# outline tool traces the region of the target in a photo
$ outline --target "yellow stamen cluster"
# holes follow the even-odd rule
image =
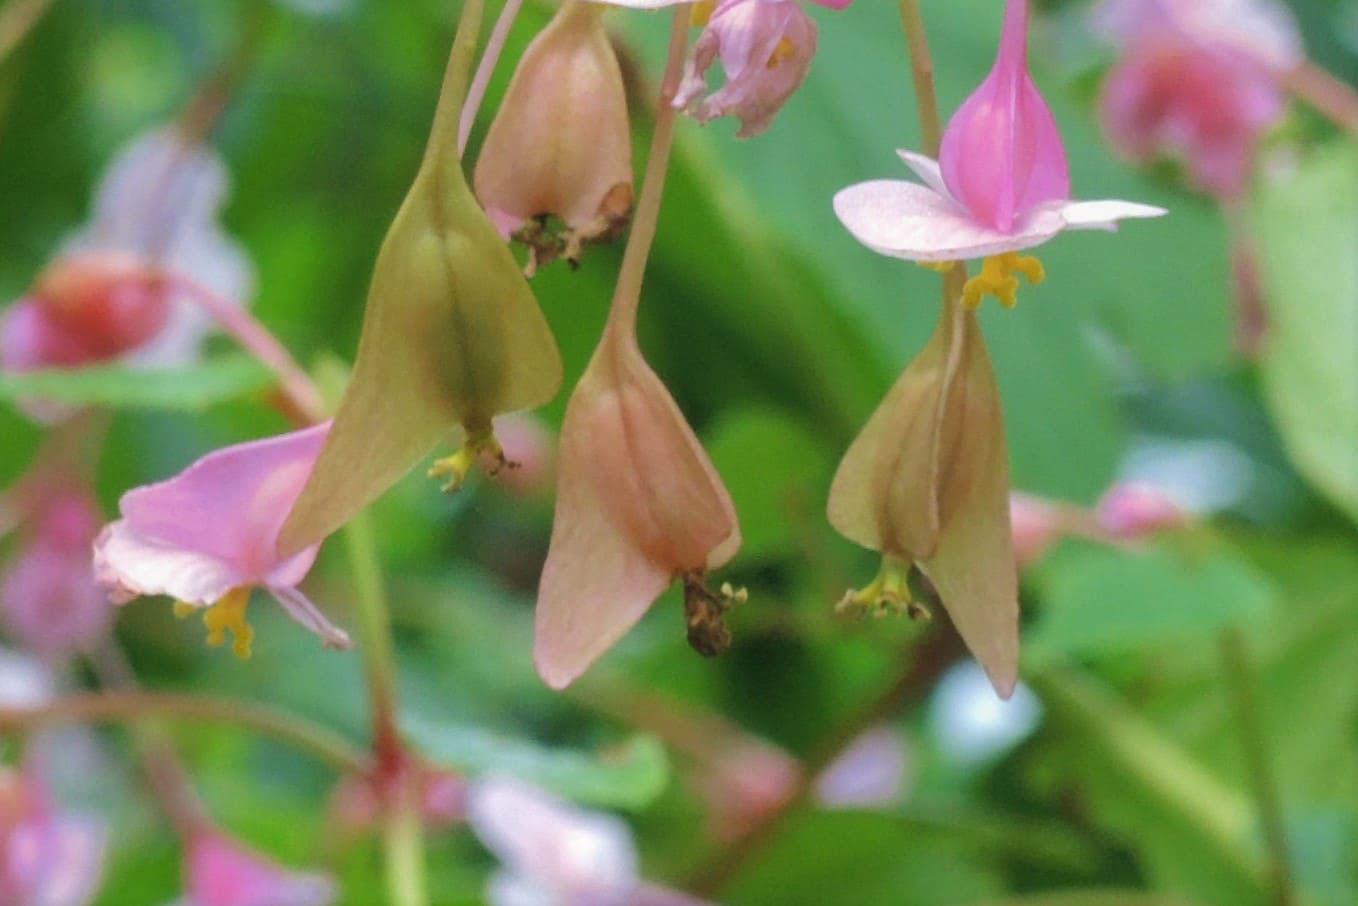
[[[232,635],[232,651],[240,659],[251,658],[254,632],[247,619],[246,614],[250,596],[250,589],[243,586],[231,590],[220,600],[206,608],[180,601],[174,602],[174,615],[182,620],[202,608],[203,621],[208,630],[207,644],[214,647],[222,646],[226,641],[226,631],[230,631]]]
[[[969,308],[978,308],[985,294],[993,295],[1007,308],[1016,307],[1019,282],[1014,273],[1022,274],[1034,286],[1045,280],[1045,270],[1039,260],[1032,256],[1022,256],[1015,252],[1007,252],[985,258],[980,273],[966,282],[963,289],[962,303]]]
[[[488,470],[493,476],[503,467],[514,468],[517,464],[508,461],[501,445],[491,429],[487,428],[470,432],[462,447],[452,455],[435,460],[427,474],[431,478],[448,478],[441,488],[446,492],[455,492],[461,488],[474,465],[484,457],[492,463]]]

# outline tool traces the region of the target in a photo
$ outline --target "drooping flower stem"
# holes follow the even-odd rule
[[[1228,682],[1234,699],[1237,721],[1269,860],[1268,871],[1271,902],[1276,906],[1294,906],[1298,901],[1293,881],[1284,814],[1272,768],[1261,718],[1255,678],[1244,636],[1238,628],[1228,627],[1221,635],[1220,644]]]
[[[424,166],[431,167],[435,174],[449,172],[448,168],[461,168],[461,145],[458,139],[464,107],[471,106],[467,103],[468,88],[484,11],[484,0],[464,0],[432,125],[430,139],[426,147]]]
[[[938,158],[942,134],[942,127],[935,87],[934,68],[918,0],[899,0],[900,15],[905,33],[921,130],[922,150],[931,157]]]
[[[231,724],[312,754],[341,772],[362,774],[369,770],[369,761],[363,752],[331,730],[297,715],[233,699],[207,695],[119,689],[64,695],[38,707],[0,708],[0,735],[31,732],[50,726],[72,723],[121,722],[144,718],[168,718],[184,721]]]
[[[244,308],[222,297],[196,280],[173,274],[167,277],[169,287],[186,292],[217,324],[279,379],[279,388],[294,412],[295,419],[307,424],[315,424],[326,419],[326,406],[314,383],[279,340]]]
[[[395,766],[400,760],[401,747],[397,725],[397,698],[395,684],[395,662],[388,607],[383,587],[374,536],[366,515],[360,513],[343,530],[351,570],[360,634],[359,648],[362,653],[372,707],[373,745],[379,768]]]
[[[632,227],[624,253],[609,317],[611,327],[631,333],[635,330],[636,316],[645,269],[656,232],[660,207],[673,144],[677,112],[672,103],[679,86],[687,45],[690,15],[688,3],[675,6],[672,22],[667,62],[662,81],[655,125],[641,193],[636,206]]]
[[[1306,61],[1282,77],[1282,84],[1293,96],[1307,104],[1339,126],[1351,132],[1358,133],[1358,90],[1312,62]]]
[[[522,7],[523,0],[506,0],[479,61],[460,114],[457,142],[459,158],[464,154],[472,128],[484,98],[487,87],[514,23]]]

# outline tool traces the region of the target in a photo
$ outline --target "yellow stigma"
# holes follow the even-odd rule
[[[698,0],[692,4],[690,11],[690,21],[692,26],[699,27],[706,25],[709,21],[715,7],[715,0]]]
[[[999,255],[991,256],[984,259],[981,272],[967,281],[963,287],[962,303],[969,308],[977,308],[986,294],[993,295],[1008,309],[1016,306],[1019,283],[1015,273],[1024,275],[1030,284],[1037,285],[1045,279],[1045,270],[1039,260],[1032,256],[1021,256],[1015,252],[1007,252]]]
[[[452,455],[435,460],[427,474],[431,478],[448,478],[441,488],[446,492],[453,492],[460,489],[474,465],[483,457],[493,463],[488,470],[493,476],[503,467],[514,468],[517,464],[508,461],[501,446],[492,429],[488,428],[469,430],[467,439],[459,450]]]
[[[956,261],[921,261],[916,262],[919,266],[938,273],[945,274],[951,271],[960,262]]]
[[[775,47],[766,64],[768,68],[773,68],[783,61],[793,56],[796,50],[795,46],[788,38],[783,37]]]
[[[835,612],[855,616],[870,614],[878,618],[905,613],[915,620],[930,619],[929,611],[921,604],[913,600],[910,592],[908,579],[911,566],[908,562],[889,555],[884,555],[879,573],[869,585],[861,589],[848,591],[836,605]]]
[[[250,595],[250,588],[242,586],[231,590],[224,597],[204,611],[203,619],[208,631],[207,644],[216,647],[225,644],[227,629],[233,635],[232,651],[238,658],[247,659],[251,657],[251,646],[255,632],[246,619],[246,612]]]

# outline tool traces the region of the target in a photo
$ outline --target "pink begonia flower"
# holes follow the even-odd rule
[[[171,127],[141,134],[116,155],[102,178],[93,200],[91,221],[66,242],[55,260],[38,279],[31,295],[10,306],[0,323],[0,370],[19,371],[86,364],[117,358],[148,367],[191,363],[212,321],[183,291],[164,286],[158,275],[164,273],[187,277],[225,299],[241,302],[250,294],[253,281],[251,266],[239,246],[215,222],[228,190],[227,170],[213,150],[187,143]]]
[[[834,209],[841,222],[860,242],[883,255],[920,262],[946,262],[981,257],[988,258],[981,274],[969,281],[963,299],[974,307],[985,293],[995,294],[1004,304],[1013,305],[1017,271],[1036,283],[1044,277],[1039,261],[1013,253],[1040,244],[1067,229],[1115,230],[1118,219],[1163,216],[1163,208],[1119,200],[1073,201],[1069,199],[1069,180],[1064,149],[1053,117],[1027,71],[1028,0],[1007,0],[1002,36],[995,68],[952,118],[943,136],[939,161],[908,151],[897,152],[924,184],[893,180],[875,180],[844,188],[834,197]]]
[[[1194,186],[1225,199],[1237,197],[1246,186],[1255,149],[1262,134],[1281,119],[1287,103],[1278,78],[1304,61],[1303,50],[1295,22],[1284,6],[1264,0],[1108,0],[1094,12],[1093,27],[1122,50],[1103,87],[1099,101],[1102,125],[1111,142],[1131,160],[1144,161],[1164,152],[1182,159]]]
[[[737,138],[748,138],[764,132],[790,96],[804,81],[817,45],[817,27],[794,0],[709,0],[694,4],[694,20],[700,22],[706,17],[705,28],[695,44],[673,104],[704,123],[721,116],[734,115],[742,122]],[[600,3],[640,9],[659,9],[685,0],[594,0]],[[707,89],[706,73],[719,57],[726,77],[724,86],[706,97],[701,97]],[[838,10],[848,7],[853,0],[811,0],[822,6]]]
[[[479,839],[504,865],[491,879],[486,897],[492,906],[700,906],[703,902],[680,892],[642,881],[638,874],[638,857],[628,825],[614,816],[577,809],[538,788],[504,777],[485,777],[472,784],[468,802],[468,823]]]
[[[342,648],[350,644],[347,634],[330,623],[297,587],[314,563],[320,543],[281,560],[276,552],[279,531],[313,469],[331,425],[327,422],[297,432],[223,448],[203,457],[174,478],[126,492],[120,502],[121,519],[105,527],[93,546],[96,579],[119,605],[141,595],[168,595],[176,600],[176,612],[183,616],[193,608],[203,608],[211,645],[224,643],[227,628],[234,634],[234,652],[248,658],[253,633],[244,616],[253,587],[267,589],[293,619],[320,637],[327,647]]]
[[[0,580],[0,611],[10,635],[29,650],[49,658],[61,657],[96,643],[107,630],[113,615],[106,596],[95,583],[89,552],[103,520],[88,488],[77,486],[50,489],[29,507],[26,535]]]
[[[339,891],[333,880],[322,874],[290,870],[245,847],[214,829],[203,829],[192,833],[186,843],[185,868],[185,895],[175,906],[326,906],[335,900]]]
[[[29,769],[22,773],[0,768],[0,904],[7,906],[82,906],[93,899],[101,883],[106,845],[105,828],[93,818],[58,813],[39,777]]]
[[[549,686],[559,689],[570,684],[639,621],[656,598],[677,579],[684,582],[689,641],[704,654],[716,654],[730,643],[721,615],[728,593],[719,598],[707,591],[701,580],[706,571],[726,564],[738,548],[741,538],[733,503],[712,464],[662,382],[643,359],[634,334],[610,320],[599,346],[569,400],[561,433],[558,493],[551,539],[539,586],[534,651],[538,673]]]

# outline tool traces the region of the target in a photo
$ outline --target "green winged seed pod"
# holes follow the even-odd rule
[[[423,163],[378,253],[354,373],[314,471],[282,531],[279,552],[297,551],[334,531],[403,476],[444,438],[459,432],[462,446],[457,454],[437,462],[430,475],[451,475],[447,488],[455,488],[478,457],[504,459],[492,430],[493,416],[546,403],[557,393],[562,379],[561,360],[552,333],[515,259],[470,192],[457,153],[456,126],[470,58],[459,32]]]

